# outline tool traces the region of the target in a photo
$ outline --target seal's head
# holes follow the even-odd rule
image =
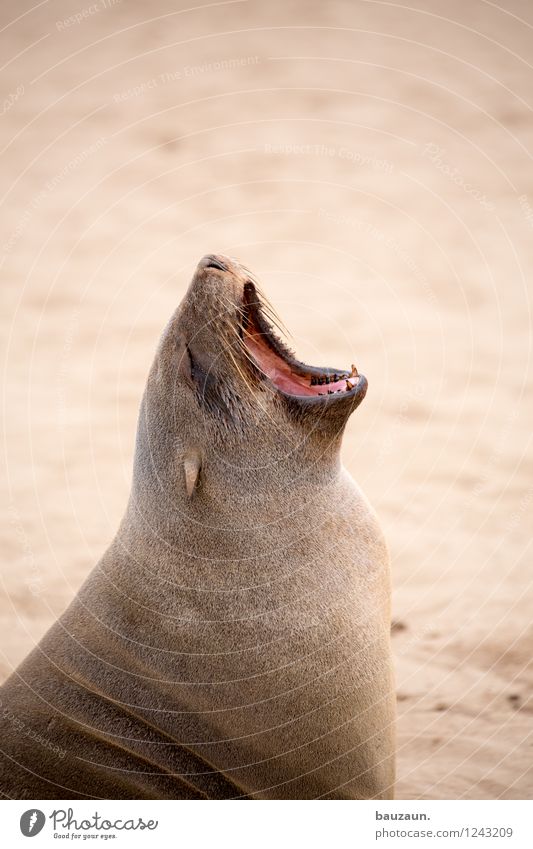
[[[137,452],[146,463],[155,466],[159,481],[167,481],[172,470],[168,466],[168,458],[179,456],[185,466],[188,495],[194,492],[199,468],[204,464],[206,453],[210,454],[212,469],[218,461],[225,464],[220,480],[227,479],[235,469],[255,469],[266,469],[290,456],[293,464],[301,463],[302,454],[316,466],[319,460],[338,455],[341,434],[349,416],[366,395],[367,381],[353,365],[347,369],[311,366],[298,361],[274,331],[277,319],[250,272],[231,258],[219,255],[207,255],[199,263],[187,293],[164,332],[149,379],[142,409]]]

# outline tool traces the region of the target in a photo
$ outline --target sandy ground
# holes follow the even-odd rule
[[[419,2],[420,11],[392,2],[298,2],[250,0],[205,5],[165,2],[30,3],[11,1],[1,7],[2,115],[1,357],[3,396],[0,653],[2,678],[18,663],[65,607],[112,537],[128,496],[137,407],[159,333],[184,291],[197,261],[207,251],[229,252],[254,269],[291,331],[296,352],[307,362],[356,363],[369,379],[368,397],[349,423],[343,459],[381,515],[392,556],[399,721],[399,798],[517,798],[533,796],[532,624],[531,516],[533,505],[530,278],[533,256],[532,6],[525,2]]]

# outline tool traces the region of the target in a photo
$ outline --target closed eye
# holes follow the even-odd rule
[[[225,385],[223,381],[219,380],[211,368],[206,369],[202,366],[201,362],[195,359],[189,346],[187,344],[186,349],[188,357],[190,370],[190,378],[196,390],[196,395],[201,406],[214,413],[223,415],[226,419],[230,419],[230,410],[227,403],[228,392],[223,390]]]

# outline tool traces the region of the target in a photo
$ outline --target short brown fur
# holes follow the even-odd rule
[[[249,272],[225,258],[226,272],[200,264],[186,296],[164,332],[147,383],[140,411],[131,497],[117,536],[60,620],[2,687],[0,790],[11,798],[391,798],[394,780],[394,698],[389,644],[390,602],[388,554],[375,516],[339,460],[342,431],[353,406],[347,398],[300,415],[263,381],[257,381],[243,351],[237,323]],[[21,734],[13,717],[21,717],[34,736]]]

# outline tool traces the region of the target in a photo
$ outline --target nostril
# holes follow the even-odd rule
[[[202,263],[203,267],[208,268],[214,268],[223,271],[228,271],[227,266],[219,259],[215,256],[210,255],[205,257]]]

